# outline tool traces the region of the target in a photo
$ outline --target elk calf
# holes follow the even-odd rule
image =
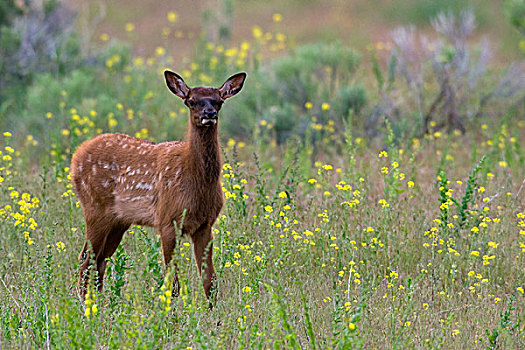
[[[133,224],[155,227],[160,235],[165,263],[170,264],[177,237],[174,222],[181,226],[182,233],[190,236],[193,243],[195,259],[202,278],[205,293],[208,298],[216,276],[212,263],[212,227],[220,212],[224,202],[220,181],[221,160],[218,136],[218,113],[224,101],[241,91],[247,73],[239,73],[229,78],[220,88],[206,87],[189,88],[178,74],[167,70],[164,74],[167,85],[171,92],[182,99],[189,110],[189,126],[185,142],[171,141],[157,144],[125,135],[113,133],[100,135],[83,143],[73,155],[71,167],[73,184],[83,209],[86,223],[86,238],[90,242],[95,259],[98,276],[99,289],[102,289],[107,257],[111,257],[119,245],[125,231]],[[86,241],[79,257],[80,265],[79,285],[81,296],[85,295],[88,281],[87,270],[90,264],[89,245]]]

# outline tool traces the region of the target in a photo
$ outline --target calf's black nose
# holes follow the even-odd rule
[[[214,109],[205,110],[204,111],[204,118],[209,119],[213,119],[217,118],[217,111]]]

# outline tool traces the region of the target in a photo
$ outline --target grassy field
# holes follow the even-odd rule
[[[8,134],[4,134],[2,190],[1,331],[2,346],[25,347],[145,347],[267,347],[272,346],[324,348],[333,346],[400,347],[491,347],[520,348],[524,343],[523,313],[525,248],[521,150],[524,122],[488,132],[484,125],[467,136],[442,135],[436,133],[410,145],[391,146],[387,152],[347,134],[343,157],[328,150],[318,153],[308,146],[291,143],[282,149],[273,144],[237,144],[226,147],[223,180],[227,203],[215,228],[215,263],[219,280],[218,306],[208,311],[187,238],[182,238],[176,254],[183,288],[181,297],[172,298],[165,294],[170,282],[164,277],[159,240],[153,231],[136,226],[126,234],[121,248],[110,262],[105,291],[83,302],[75,294],[77,255],[83,243],[83,217],[68,180],[68,168],[48,164],[28,172],[26,165],[32,148],[12,150]]]
[[[27,92],[27,108],[5,121],[0,136],[0,348],[278,348],[504,348],[525,348],[525,125],[523,98],[513,105],[501,96],[482,116],[465,119],[466,132],[441,125],[443,119],[430,120],[424,133],[410,129],[418,113],[411,99],[416,88],[405,85],[387,59],[390,51],[377,43],[362,56],[333,45],[328,48],[343,58],[346,70],[312,68],[312,73],[300,75],[307,99],[294,105],[293,94],[266,86],[284,61],[262,61],[261,52],[290,54],[279,16],[272,16],[273,31],[261,24],[251,29],[243,43],[229,48],[200,42],[206,55],[193,56],[180,70],[188,83],[218,85],[237,70],[249,71],[242,93],[229,101],[221,113],[223,160],[222,184],[227,202],[214,228],[214,264],[218,277],[218,303],[209,311],[188,237],[180,237],[175,253],[181,287],[181,296],[172,295],[173,276],[163,265],[159,238],[151,228],[134,226],[125,234],[122,244],[108,263],[104,290],[99,294],[92,285],[85,301],[77,295],[78,255],[84,243],[84,217],[70,182],[69,163],[75,148],[83,141],[103,132],[116,131],[159,142],[182,138],[187,124],[185,107],[169,94],[162,81],[161,70],[173,66],[173,58],[159,45],[151,56],[131,55],[118,46],[109,48],[98,68],[89,67],[58,79],[42,75]],[[368,131],[365,117],[373,114],[375,103],[388,94],[404,115],[391,114]],[[369,91],[363,108],[353,100],[352,108],[341,115],[336,90],[346,86]],[[423,107],[431,107],[440,86],[425,72]],[[438,57],[452,70],[454,51],[446,45]],[[308,69],[307,49],[286,67],[292,68],[298,61]],[[483,76],[483,88],[496,85],[497,75]],[[462,104],[469,106],[476,99],[474,87]],[[286,115],[294,120],[294,129],[283,126]],[[176,26],[167,14],[166,26]],[[361,58],[366,69],[356,69]]]

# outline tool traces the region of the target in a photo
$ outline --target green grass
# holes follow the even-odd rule
[[[436,347],[453,348],[457,346],[518,348],[524,344],[523,307],[524,263],[523,192],[517,197],[522,175],[522,165],[511,147],[518,141],[504,129],[496,144],[487,145],[481,131],[465,136],[430,136],[409,147],[380,153],[381,148],[361,142],[347,145],[347,157],[306,145],[293,144],[280,148],[270,144],[258,149],[251,145],[225,148],[226,165],[222,177],[228,201],[215,228],[214,264],[219,277],[219,300],[214,310],[208,310],[187,238],[182,238],[176,252],[183,295],[166,298],[170,278],[165,279],[158,238],[151,229],[134,227],[126,234],[121,248],[109,263],[105,291],[83,303],[74,292],[77,276],[77,256],[83,243],[83,216],[74,196],[67,192],[70,187],[64,164],[44,164],[29,177],[24,166],[30,156],[32,146],[14,151],[2,149],[3,155],[11,155],[13,160],[4,160],[2,194],[0,320],[2,343],[17,347],[148,347],[311,347]],[[477,160],[470,157],[473,148],[486,157],[473,172]],[[523,121],[512,131],[523,132]],[[10,137],[4,137],[1,143],[10,144]]]

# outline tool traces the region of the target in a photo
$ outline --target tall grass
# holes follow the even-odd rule
[[[215,261],[219,282],[218,304],[211,312],[207,307],[187,238],[181,238],[176,253],[182,295],[172,297],[170,278],[162,264],[158,238],[151,229],[135,227],[126,234],[122,246],[109,261],[106,288],[101,294],[92,289],[84,302],[74,292],[77,276],[77,255],[83,243],[83,217],[64,170],[50,163],[42,164],[37,176],[24,177],[31,146],[11,151],[10,137],[3,136],[2,215],[1,333],[2,343],[17,347],[125,347],[295,347],[398,346],[418,347],[497,346],[517,348],[523,346],[524,250],[522,193],[518,194],[523,170],[510,167],[508,158],[486,158],[472,168],[471,148],[475,146],[480,154],[501,153],[501,147],[471,140],[469,136],[442,135],[421,140],[410,148],[398,147],[384,151],[348,136],[346,142],[354,142],[352,158],[321,154],[309,144],[296,143],[293,149],[270,144],[259,154],[254,145],[226,148],[223,178],[227,204],[215,228]],[[316,163],[305,167],[297,161],[301,154],[309,154]],[[507,133],[505,146],[514,160],[517,156],[512,147],[514,137]],[[523,122],[511,129],[522,133]],[[273,160],[275,156],[285,160],[282,164]],[[435,155],[446,148],[448,154]]]

